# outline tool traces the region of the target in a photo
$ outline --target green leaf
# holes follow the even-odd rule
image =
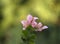
[[[19,25],[15,27],[9,31],[8,32],[9,38],[6,38],[9,40],[6,40],[6,44],[23,44],[21,37],[22,33],[22,27],[20,25],[19,23]]]

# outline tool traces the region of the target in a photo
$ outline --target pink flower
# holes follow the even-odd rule
[[[31,26],[34,27],[36,23],[35,21],[39,18],[35,17],[33,17],[33,16],[29,14],[27,17],[27,20],[25,20],[21,21],[21,22],[23,26],[23,30],[25,30],[29,25],[33,25]]]
[[[21,22],[23,26],[23,30],[24,30],[30,25],[34,28],[36,28],[35,32],[36,31],[41,31],[48,28],[47,26],[43,26],[41,22],[37,23],[36,20],[39,18],[37,17],[33,17],[33,16],[29,14],[27,17],[27,20],[25,20],[21,21]]]
[[[41,22],[38,23],[36,29],[37,27],[36,31],[41,31],[48,28],[47,26],[43,26]]]

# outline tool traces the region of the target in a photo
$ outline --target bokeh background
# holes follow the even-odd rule
[[[22,31],[22,27],[20,22],[22,22],[20,21],[27,18],[25,17],[29,14],[33,14],[31,15],[39,17],[39,21],[43,23],[43,24],[48,26],[49,28],[46,30],[41,31],[43,32],[37,32],[36,35],[37,33],[36,44],[60,44],[60,0],[0,0],[0,44],[23,44],[21,39]]]

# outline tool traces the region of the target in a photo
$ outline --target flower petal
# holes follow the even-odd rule
[[[37,26],[37,22],[33,21],[31,25],[32,25],[33,28]]]
[[[24,25],[26,22],[24,19],[23,21],[20,22]]]
[[[26,30],[26,28],[23,28],[23,30]]]
[[[41,31],[48,28],[47,26],[44,26],[39,28],[35,31]]]
[[[42,27],[42,23],[40,22],[39,22],[37,27],[40,28]]]
[[[29,14],[27,17],[27,21],[31,22],[33,20],[33,16]]]
[[[34,17],[34,20],[37,20],[38,18],[39,17]]]
[[[47,26],[43,26],[42,29],[47,29],[48,27]]]
[[[28,24],[27,21],[24,20],[22,21],[21,22],[23,26],[23,28],[27,28]]]

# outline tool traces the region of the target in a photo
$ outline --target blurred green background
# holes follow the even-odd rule
[[[0,44],[23,44],[22,40],[21,39],[22,31],[22,27],[20,23],[21,20],[26,19],[26,17],[28,14],[32,14],[34,16],[38,16],[39,17],[39,21],[43,23],[43,24],[48,26],[49,28],[46,30],[41,31],[43,32],[37,32],[36,35],[37,33],[36,44],[60,44],[60,0],[0,0]]]

